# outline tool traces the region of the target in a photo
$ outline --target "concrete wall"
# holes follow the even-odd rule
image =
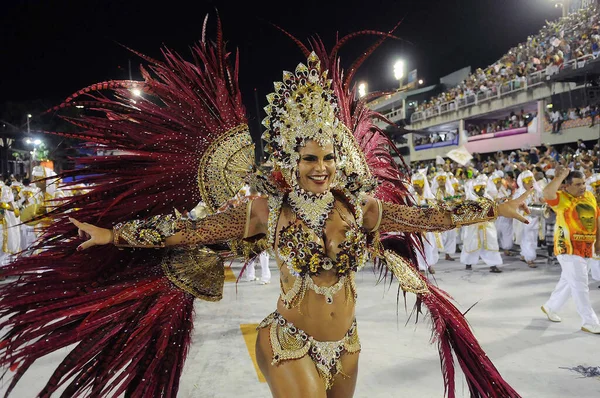
[[[541,145],[541,135],[534,133],[526,133],[522,134],[501,137],[497,137],[490,139],[466,142],[465,147],[472,153],[487,153],[517,149],[522,148],[528,145],[531,146],[537,146]]]
[[[504,151],[522,148],[527,145],[532,146],[539,146],[546,143],[553,145],[577,142],[578,138],[587,141],[598,140],[600,137],[600,123],[592,128],[588,127],[580,127],[562,130],[560,134],[553,134],[545,131],[541,133],[528,133],[503,137],[498,137],[490,139],[465,142],[461,141],[458,145],[415,151],[412,145],[410,145],[410,161],[432,160],[439,156],[445,157],[448,151],[455,149],[464,144],[467,149],[472,153],[491,153],[499,150]],[[408,137],[410,143],[412,138]]]
[[[568,143],[574,142],[581,138],[583,141],[598,140],[600,137],[600,124],[591,128],[589,127],[580,127],[562,130],[560,134],[552,134],[549,132],[542,132],[541,139],[541,143],[547,143],[552,145]]]
[[[523,104],[551,97],[554,94],[564,92],[575,88],[575,83],[556,83],[552,84],[544,83],[535,87],[502,96],[501,98],[490,99],[473,106],[466,107],[437,116],[432,117],[411,124],[411,129],[419,130],[463,119],[468,119],[488,113],[518,106],[519,104]]]
[[[418,161],[435,159],[437,155],[444,157],[446,157],[449,151],[458,147],[457,145],[453,145],[444,147],[427,149],[428,150],[415,151],[411,144],[410,151],[410,161]]]

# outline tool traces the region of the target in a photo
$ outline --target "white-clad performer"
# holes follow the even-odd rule
[[[465,195],[464,186],[464,182],[462,182],[456,177],[455,177],[453,173],[449,172],[448,174],[450,182],[454,190],[455,201],[459,201],[463,200]],[[462,238],[461,228],[460,227],[456,229],[456,239],[457,247],[462,250],[463,243]]]
[[[431,188],[436,200],[443,201],[453,200],[451,199],[455,194],[454,188],[452,186],[448,173],[439,170],[435,175],[432,181]],[[450,261],[456,261],[450,255],[456,253],[457,239],[457,229],[452,230],[441,233],[443,245],[443,252],[445,252],[445,260]]]
[[[512,220],[504,217],[498,217],[495,223],[498,237],[499,247],[503,250],[505,255],[510,255],[510,250],[512,249],[514,241],[513,225]],[[503,182],[504,173],[498,169],[497,171],[493,172],[488,181],[487,193],[491,198],[500,203],[511,198],[510,192]]]
[[[261,276],[260,281],[256,276],[255,271],[255,267],[256,257],[249,262],[246,269],[246,281],[256,281],[258,280],[261,285],[269,284],[271,280],[271,273],[269,267],[269,255],[267,251],[262,251],[258,257],[261,268]]]
[[[0,219],[0,229],[1,227],[0,240],[1,244],[0,249],[0,267],[9,264],[12,260],[14,255],[20,251],[20,245],[21,241],[20,230],[18,226],[19,222],[15,213],[16,205],[11,187],[7,186],[2,183],[0,197],[0,210],[1,214]]]
[[[59,188],[59,178],[54,179],[50,178],[58,176],[52,169],[39,165],[41,166],[35,166],[32,171],[32,182],[39,188],[40,192],[38,195],[40,195],[45,206],[48,207],[56,206],[58,204],[51,202],[55,199],[64,196]]]
[[[23,186],[22,182],[16,181],[12,181],[10,186],[13,192],[13,195],[16,202],[19,198],[19,195],[21,190],[23,187]]]
[[[496,228],[494,222],[489,221],[481,223],[462,227],[463,247],[460,258],[462,264],[465,264],[467,270],[472,269],[472,265],[477,264],[480,258],[490,267],[490,272],[497,273],[503,272],[497,266],[503,264],[499,250]],[[465,190],[466,200],[476,200],[483,197],[493,199],[487,192],[488,180],[487,176],[481,174],[474,180],[467,181],[465,185]]]
[[[439,260],[439,250],[443,250],[443,245],[440,233],[428,232],[423,235],[424,257],[421,253],[417,253],[418,266],[421,271],[435,274],[435,271],[433,267]],[[426,207],[430,205],[430,201],[434,201],[435,198],[430,188],[429,183],[424,173],[415,173],[412,177],[412,190],[415,201],[418,206]]]
[[[246,266],[245,273],[245,280],[250,282],[253,281],[258,281],[262,285],[270,284],[271,278],[271,272],[269,266],[270,257],[268,251],[263,251],[258,256],[253,258]],[[247,185],[240,190],[237,195],[241,200],[257,198],[262,196],[261,194],[251,187]],[[261,275],[260,279],[256,277],[255,268],[255,263],[258,258],[261,269]]]
[[[528,224],[523,223],[513,224],[513,229],[515,233],[515,242],[520,245],[521,249],[520,253],[523,260],[532,268],[537,268],[535,261],[537,257],[537,247],[540,227],[539,216],[531,215],[524,215]],[[526,170],[519,174],[517,181],[518,187],[512,198],[518,197],[533,187],[534,191],[526,200],[526,204],[530,206],[533,204],[541,204],[542,196],[542,192],[535,180],[532,171]]]
[[[43,204],[43,197],[40,189],[33,184],[31,184],[29,179],[25,178],[23,181],[23,187],[19,193],[19,197],[17,204],[21,212],[29,206],[39,205]],[[34,243],[37,237],[34,226],[31,226],[23,223],[20,228],[21,236],[21,249],[26,250]]]

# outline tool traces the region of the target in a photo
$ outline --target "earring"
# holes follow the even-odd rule
[[[290,171],[290,184],[293,190],[294,189],[299,187],[298,179],[299,181],[299,172],[297,167],[293,167]]]
[[[333,176],[330,186],[330,188],[337,188],[339,183],[342,179],[343,175],[342,176],[342,171],[339,169],[337,169]]]

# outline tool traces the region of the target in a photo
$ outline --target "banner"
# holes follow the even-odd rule
[[[451,150],[447,154],[448,157],[454,161],[464,166],[470,161],[473,157],[467,149],[463,146],[459,147],[461,148]]]

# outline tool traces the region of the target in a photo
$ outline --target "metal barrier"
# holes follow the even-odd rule
[[[527,77],[521,77],[496,86],[485,92],[481,92],[464,96],[451,101],[445,102],[426,109],[422,111],[416,111],[411,116],[411,122],[416,122],[478,104],[482,102],[501,97],[542,84],[552,75],[557,72],[547,74],[554,71],[547,68],[528,75]],[[563,64],[559,71],[565,70],[578,69],[583,67],[591,60],[595,59],[594,54],[588,54],[579,58],[568,61]]]

